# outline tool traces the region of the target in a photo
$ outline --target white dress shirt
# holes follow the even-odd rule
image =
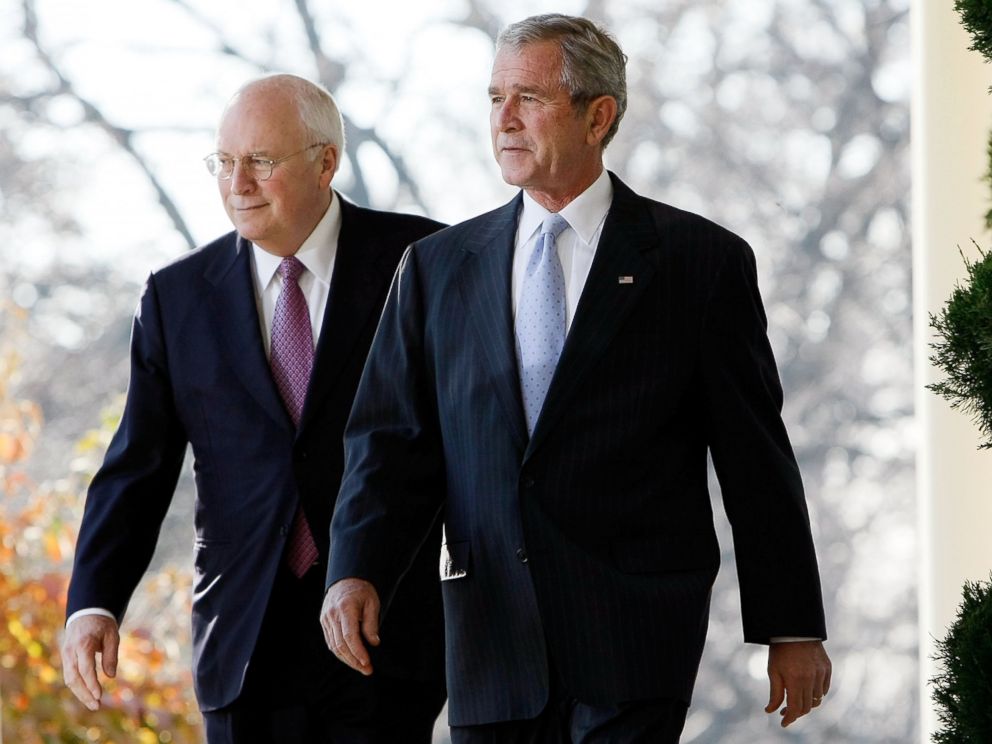
[[[299,285],[307,301],[315,346],[321,329],[332,277],[341,225],[341,211],[338,197],[332,189],[332,201],[324,215],[298,250],[295,255],[307,269],[299,278]],[[256,302],[265,352],[269,357],[271,345],[271,333],[275,304],[283,283],[277,269],[283,258],[265,251],[253,244],[251,260]],[[104,608],[84,608],[74,613],[67,619],[66,626],[79,617],[87,615],[99,615],[114,619],[114,614]]]
[[[566,334],[570,328],[578,301],[586,282],[598,245],[606,215],[612,203],[613,189],[608,173],[604,168],[597,180],[559,212],[569,225],[556,239],[557,252],[562,265],[565,284],[566,308]],[[538,240],[541,224],[550,212],[538,203],[525,191],[523,195],[523,205],[519,219],[512,268],[512,303],[514,319],[518,309],[525,268]]]
[[[308,269],[299,277],[299,285],[307,301],[315,346],[320,332],[329,292],[341,226],[341,210],[337,195],[332,191],[332,201],[324,215],[294,255]],[[252,266],[256,299],[263,342],[267,357],[271,346],[271,331],[276,301],[282,288],[282,277],[276,272],[283,258],[252,245]]]

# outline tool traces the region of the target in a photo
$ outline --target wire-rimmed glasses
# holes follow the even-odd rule
[[[272,175],[275,166],[291,158],[317,147],[324,147],[328,143],[316,143],[278,159],[273,159],[262,157],[256,154],[248,154],[239,158],[218,152],[207,155],[204,159],[209,174],[221,180],[230,180],[233,176],[235,164],[240,163],[243,172],[255,180],[260,181],[268,180]]]

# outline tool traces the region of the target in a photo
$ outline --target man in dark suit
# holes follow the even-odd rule
[[[119,627],[132,593],[149,562],[178,477],[187,444],[192,446],[196,481],[193,627],[195,687],[210,744],[430,741],[434,721],[444,702],[440,594],[436,573],[440,527],[416,559],[397,597],[398,607],[383,631],[382,675],[373,681],[340,665],[327,649],[319,621],[333,498],[342,474],[342,433],[392,275],[405,246],[442,226],[425,218],[368,210],[344,201],[330,186],[345,147],[342,120],[332,97],[322,88],[294,75],[274,75],[248,83],[228,102],[218,131],[217,152],[205,158],[236,230],[150,275],[137,311],[132,332],[130,381],[123,419],[88,493],[69,591],[68,620],[62,654],[66,683],[91,710],[100,706],[97,655],[105,674],[115,676]]]
[[[331,556],[322,621],[337,657],[363,673],[373,670],[365,644],[377,642],[377,618],[438,512],[447,532],[441,566],[446,632],[450,722],[454,742],[678,742],[704,643],[710,595],[720,560],[707,490],[707,450],[711,451],[734,532],[745,641],[769,645],[770,712],[782,705],[783,726],[816,707],[829,688],[830,664],[821,642],[826,637],[818,573],[799,472],[780,415],[782,397],[757,286],[753,253],[741,238],[700,217],[639,196],[603,168],[602,153],[626,108],[625,56],[610,36],[585,19],[549,14],[512,25],[499,38],[490,89],[493,147],[505,180],[524,190],[508,205],[417,242],[408,249],[392,287],[346,432],[346,470],[332,523]]]

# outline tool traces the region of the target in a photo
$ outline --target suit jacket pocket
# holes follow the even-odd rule
[[[615,566],[624,573],[661,573],[673,571],[708,569],[716,569],[720,562],[719,547],[713,531],[694,531],[690,532],[670,533],[657,536],[634,538],[613,543],[611,547],[611,557]]]
[[[231,542],[227,540],[221,540],[197,538],[194,541],[194,567],[197,574],[202,575],[215,575],[224,567]]]
[[[471,550],[471,544],[468,540],[458,542],[442,543],[439,568],[441,581],[448,581],[465,578],[469,573]]]

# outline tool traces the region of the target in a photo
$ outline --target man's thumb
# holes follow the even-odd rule
[[[115,677],[117,669],[118,657],[119,635],[115,628],[111,628],[104,634],[102,652],[102,664],[105,674],[109,677]]]

